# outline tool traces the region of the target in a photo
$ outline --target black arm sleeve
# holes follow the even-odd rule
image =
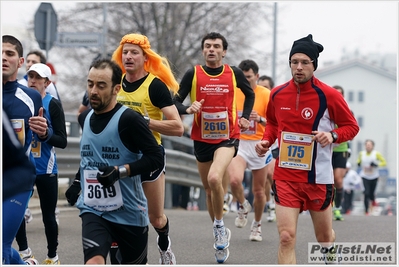
[[[241,89],[241,90],[245,96],[245,98],[242,117],[249,119],[250,114],[253,108],[254,103],[255,99],[255,95],[252,88],[249,83],[241,69],[240,69],[236,67],[232,66],[236,79],[237,85],[237,87]]]
[[[47,142],[49,144],[55,147],[64,149],[67,145],[67,137],[65,121],[65,117],[61,102],[55,98],[53,97],[50,102],[49,105],[49,112],[51,120],[51,122],[53,130],[53,134]]]
[[[174,104],[173,102],[171,93],[168,88],[160,79],[156,78],[152,81],[152,82],[149,87],[149,93],[150,99],[153,105],[158,108],[161,109],[168,106],[172,106]]]
[[[194,68],[190,68],[184,75],[180,83],[179,89],[177,93],[175,95],[173,101],[176,106],[179,113],[180,114],[187,114],[186,110],[190,106],[187,106],[183,105],[183,101],[184,101],[191,90],[193,78],[194,76]]]
[[[142,115],[134,110],[128,109],[121,115],[118,127],[121,139],[124,145],[131,151],[135,153],[143,153],[142,157],[138,161],[126,163],[130,165],[130,175],[132,176],[146,172],[150,172],[162,167],[163,165],[163,154],[161,149]]]

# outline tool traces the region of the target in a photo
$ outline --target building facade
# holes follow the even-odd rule
[[[351,143],[352,154],[349,160],[353,166],[357,166],[356,161],[359,151],[364,150],[364,143],[366,139],[372,139],[375,143],[375,149],[383,154],[387,161],[387,168],[381,170],[382,176],[393,178],[397,178],[398,172],[397,166],[398,144],[398,94],[397,77],[396,72],[392,69],[382,68],[374,64],[358,59],[353,59],[319,69],[315,72],[315,76],[331,86],[338,85],[343,86],[345,97],[358,122],[361,130]]]

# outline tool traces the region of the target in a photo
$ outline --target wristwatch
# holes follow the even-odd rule
[[[260,115],[259,123],[264,123],[265,121],[263,117],[261,116]]]
[[[127,170],[125,166],[124,165],[120,165],[119,167],[118,165],[118,169],[120,177],[120,178],[124,178],[128,176],[127,174]]]
[[[145,120],[148,126],[150,122],[150,117],[146,115],[142,117],[145,119]]]
[[[333,143],[335,143],[336,142],[338,138],[338,134],[335,132],[334,131],[330,131],[331,134],[333,139]]]

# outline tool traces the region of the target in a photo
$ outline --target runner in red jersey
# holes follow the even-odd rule
[[[280,242],[278,256],[278,264],[296,264],[295,248],[298,214],[304,210],[309,210],[314,226],[317,241],[324,247],[330,248],[335,240],[335,233],[332,227],[332,202],[334,194],[334,179],[332,167],[332,151],[335,144],[353,139],[359,131],[359,127],[344,98],[338,91],[317,79],[313,74],[317,67],[318,54],[323,51],[323,46],[313,41],[311,34],[294,42],[289,57],[289,62],[293,79],[272,89],[266,115],[267,123],[262,141],[256,145],[256,150],[259,156],[263,156],[276,139],[278,139],[279,149],[279,156],[276,160],[274,175],[273,191],[275,195],[277,228],[280,236]],[[335,125],[339,126],[335,130]]]
[[[249,118],[254,102],[254,93],[243,73],[239,68],[223,64],[222,61],[226,54],[228,44],[224,36],[213,32],[206,35],[202,40],[201,47],[206,64],[202,66],[196,66],[186,72],[181,81],[179,90],[175,97],[175,103],[180,114],[195,114],[192,126],[191,137],[194,141],[194,152],[197,160],[198,170],[207,195],[207,208],[213,224],[215,256],[218,263],[222,263],[226,261],[229,255],[230,230],[224,226],[223,217],[224,191],[223,183],[228,184],[228,178],[225,174],[227,168],[232,159],[237,153],[240,134],[240,130],[247,130],[249,126]],[[235,92],[239,87],[245,96],[243,112],[241,118],[237,112]],[[191,106],[186,106],[182,104],[189,93],[191,98]]]

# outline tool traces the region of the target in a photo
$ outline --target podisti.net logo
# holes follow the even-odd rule
[[[326,261],[331,262],[333,261],[337,263],[344,264],[360,263],[367,264],[396,264],[396,250],[394,242],[335,242],[334,245],[328,248],[316,242],[308,242],[308,263],[325,263]]]

